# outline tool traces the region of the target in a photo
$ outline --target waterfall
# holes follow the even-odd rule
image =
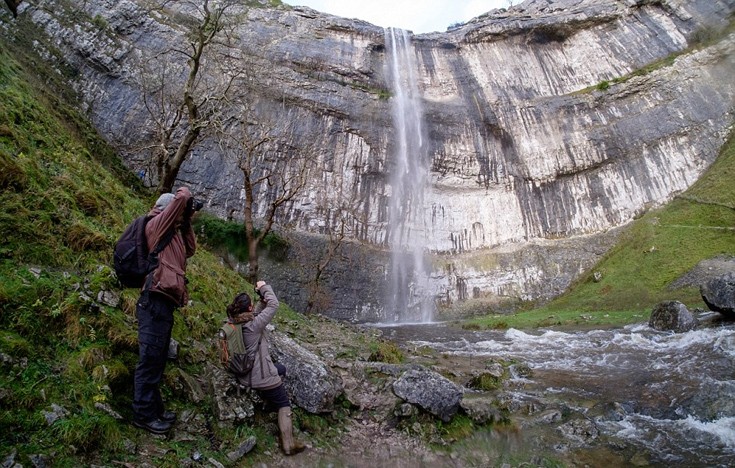
[[[433,318],[434,304],[429,285],[430,266],[425,259],[426,247],[426,229],[424,225],[424,192],[428,178],[428,154],[424,132],[423,113],[416,75],[417,66],[414,52],[407,32],[399,29],[389,28],[384,31],[387,54],[387,75],[392,87],[391,107],[394,132],[392,162],[387,165],[390,176],[390,192],[387,239],[391,252],[388,295],[386,303],[386,319],[395,322],[430,322]]]

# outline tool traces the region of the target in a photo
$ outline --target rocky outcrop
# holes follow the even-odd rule
[[[735,91],[733,82],[735,35],[720,35],[735,7],[729,0],[530,0],[506,10],[494,10],[447,32],[413,36],[425,117],[427,153],[431,156],[430,183],[423,197],[423,215],[410,228],[420,232],[432,254],[431,284],[438,300],[486,305],[504,301],[543,300],[560,293],[599,258],[599,248],[586,255],[561,255],[558,262],[515,263],[570,240],[600,244],[599,235],[627,223],[650,207],[662,204],[691,185],[715,159],[732,122]],[[307,151],[313,160],[307,189],[279,214],[279,223],[306,233],[325,234],[339,222],[338,194],[350,201],[349,233],[356,248],[382,248],[390,228],[386,212],[392,192],[388,182],[395,148],[385,67],[388,58],[383,30],[367,23],[322,14],[307,8],[237,7],[230,12],[237,17],[230,36],[248,71],[248,99],[254,118],[272,124],[277,137],[289,143],[278,151]],[[153,9],[144,1],[68,1],[73,16],[49,0],[39,0],[25,7],[21,15],[49,37],[36,37],[35,46],[47,60],[70,74],[95,126],[124,156],[127,164],[137,171],[150,169],[150,142],[154,131],[140,85],[140,61],[185,42],[186,24],[197,15],[177,2]],[[242,175],[231,155],[223,152],[215,134],[206,130],[178,177],[208,201],[205,209],[225,218],[240,219],[242,211]],[[358,294],[332,315],[384,319],[383,299],[371,291],[385,290],[385,268],[362,281],[350,261],[335,262],[334,291],[349,290]],[[4,17],[0,27],[6,37],[27,32],[19,20],[11,29]],[[185,64],[185,56],[170,55],[171,67]],[[215,84],[219,76],[210,69],[206,78]],[[261,202],[253,207],[260,216],[267,207]],[[719,39],[693,47],[702,37]],[[272,196],[264,191],[257,200]]]
[[[459,409],[463,394],[463,388],[437,373],[426,369],[413,369],[405,372],[393,383],[393,390],[397,396],[410,403],[415,404],[446,422],[450,421]]]
[[[271,353],[275,361],[286,366],[287,371],[284,382],[289,394],[295,403],[300,407],[312,413],[321,413],[333,411],[335,399],[343,393],[343,386],[340,378],[315,355],[298,344],[287,336],[279,334],[274,334],[271,344]]]
[[[723,275],[708,281],[700,287],[701,296],[710,310],[722,313],[729,318],[735,318],[735,271],[731,271]]]
[[[684,287],[699,287],[701,292],[703,286],[707,283],[731,272],[735,272],[735,257],[731,256],[722,255],[700,261],[696,266],[674,281],[667,288],[672,290]]]
[[[649,321],[649,326],[657,330],[664,331],[673,331],[679,333],[689,331],[697,327],[698,321],[687,308],[685,305],[677,301],[666,301],[656,305],[652,311]]]

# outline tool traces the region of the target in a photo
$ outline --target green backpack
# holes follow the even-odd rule
[[[219,332],[219,338],[220,360],[225,369],[237,375],[247,375],[252,370],[255,359],[255,353],[248,355],[243,336],[242,324],[234,324],[229,322],[222,326]],[[257,350],[259,349],[261,341],[259,338]]]

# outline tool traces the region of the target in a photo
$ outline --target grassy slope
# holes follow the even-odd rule
[[[11,55],[9,49],[0,49],[0,206],[0,332],[0,456],[19,450],[16,461],[30,465],[27,455],[55,453],[54,464],[76,466],[88,454],[96,453],[100,461],[125,458],[124,441],[140,442],[146,435],[94,408],[96,403],[106,403],[124,416],[129,416],[132,375],[138,353],[133,308],[138,295],[132,290],[122,291],[121,307],[98,306],[94,300],[100,290],[119,291],[110,267],[112,245],[128,221],[149,207],[154,197],[141,189],[108,147],[76,112],[47,91],[49,85],[34,68],[31,72]],[[188,266],[193,304],[177,313],[173,336],[182,344],[183,359],[166,370],[166,397],[178,410],[190,405],[185,396],[174,392],[178,367],[198,375],[205,357],[214,357],[211,349],[198,350],[193,340],[205,340],[215,335],[227,303],[240,290],[251,292],[253,288],[202,248]],[[47,426],[42,411],[49,411],[53,402],[66,408],[71,416]],[[277,322],[301,323],[302,317],[283,305]],[[190,442],[190,447],[213,447],[209,440]],[[183,443],[173,449],[190,450]]]
[[[556,325],[598,324],[621,324],[646,321],[655,303],[667,300],[679,300],[691,308],[706,308],[697,286],[671,290],[669,285],[696,265],[699,261],[720,255],[735,256],[735,159],[735,131],[723,148],[717,160],[693,186],[666,206],[649,212],[631,224],[618,243],[592,271],[602,273],[601,281],[593,281],[592,272],[584,277],[565,294],[542,308],[517,314],[513,316],[488,316],[469,321],[466,326],[494,328],[525,328]]]

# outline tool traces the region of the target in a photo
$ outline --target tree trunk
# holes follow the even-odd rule
[[[176,155],[168,156],[162,168],[162,172],[159,175],[159,181],[157,189],[160,194],[172,192],[181,166],[186,158],[197,139],[200,133],[200,128],[197,122],[190,122],[191,126],[177,149]]]
[[[258,260],[258,239],[252,237],[248,239],[248,252],[249,256],[248,259],[249,263],[248,268],[248,274],[247,278],[249,282],[253,285],[257,284],[258,278],[259,265]]]

